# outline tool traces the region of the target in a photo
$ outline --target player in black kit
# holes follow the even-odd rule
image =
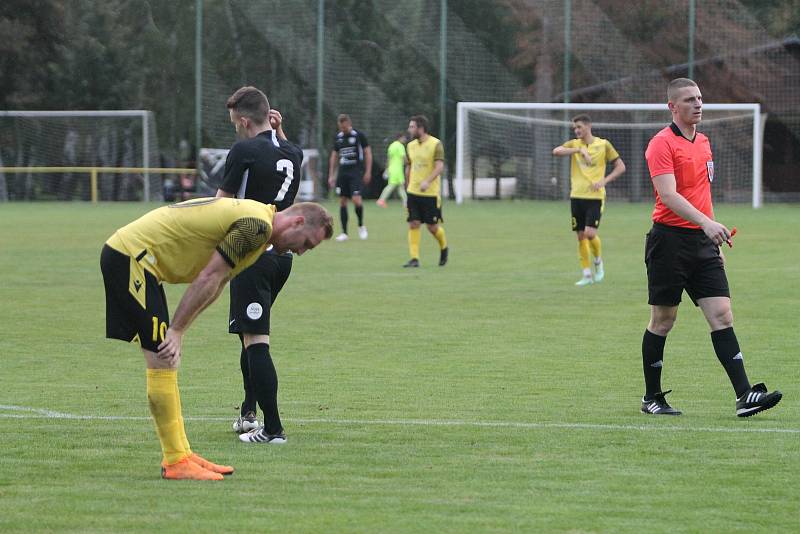
[[[342,233],[335,239],[340,242],[348,239],[347,227],[348,219],[348,198],[352,199],[358,220],[358,232],[361,239],[367,239],[368,233],[363,221],[363,212],[362,193],[363,189],[371,180],[372,156],[371,148],[364,133],[353,128],[350,117],[344,113],[338,116],[339,131],[334,141],[329,161],[329,171],[328,178],[330,187],[336,186],[336,193],[340,199],[340,219],[342,227]],[[338,163],[338,177],[335,171]]]
[[[234,422],[233,427],[243,442],[280,444],[286,441],[277,406],[278,377],[270,355],[269,339],[270,325],[270,308],[291,273],[292,253],[280,254],[267,249],[258,260],[230,283],[230,303],[229,332],[238,334],[241,341],[240,363],[242,372],[245,398],[241,405],[240,417]],[[252,199],[267,204],[274,204],[279,211],[291,206],[298,190],[303,153],[301,149],[287,140],[282,128],[282,118],[278,110],[271,110],[266,95],[256,88],[247,86],[236,91],[227,101],[231,121],[240,140],[233,145],[228,154],[222,183],[216,196]],[[264,425],[260,426],[256,418],[256,401],[264,413]]]

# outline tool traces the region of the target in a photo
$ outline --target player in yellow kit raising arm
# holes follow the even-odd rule
[[[601,281],[604,277],[604,268],[601,256],[601,242],[597,233],[604,206],[606,185],[625,172],[625,165],[617,152],[609,141],[592,135],[592,123],[589,115],[581,114],[572,119],[576,137],[553,149],[553,156],[569,156],[571,160],[570,172],[571,188],[570,194],[572,217],[572,229],[577,234],[579,255],[583,276],[575,285],[584,286]],[[595,273],[591,271],[590,250],[594,258]],[[612,171],[606,176],[606,163],[612,163]]]
[[[300,202],[277,214],[274,206],[251,200],[227,198],[203,198],[156,209],[118,230],[108,239],[101,253],[101,264],[106,296],[106,337],[140,344],[146,363],[147,398],[163,453],[162,478],[170,479],[222,480],[224,474],[233,474],[233,468],[209,462],[192,451],[185,433],[177,380],[183,335],[195,318],[218,297],[228,281],[253,263],[270,244],[279,251],[291,251],[299,255],[332,236],[332,218],[320,205]],[[183,296],[170,324],[167,304],[162,282],[190,284]]]
[[[406,147],[407,165],[405,169],[406,177],[408,223],[409,221],[408,240],[411,259],[403,266],[411,268],[419,267],[420,226],[422,222],[426,223],[428,230],[438,242],[440,249],[439,265],[444,266],[448,260],[448,246],[444,228],[440,225],[442,221],[440,186],[444,163],[444,151],[441,141],[428,133],[428,119],[422,115],[416,115],[410,118],[408,132],[412,140]]]

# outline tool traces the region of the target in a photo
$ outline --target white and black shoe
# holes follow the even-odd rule
[[[763,411],[771,408],[778,404],[782,398],[782,393],[779,391],[768,392],[767,388],[764,383],[759,383],[754,385],[741,396],[736,402],[736,415],[739,417],[749,417]]]
[[[670,406],[665,399],[665,395],[671,392],[669,389],[668,391],[660,392],[653,395],[649,398],[646,396],[642,398],[641,411],[643,414],[662,415],[671,415],[675,416],[683,414],[682,412]]]
[[[249,410],[245,415],[237,418],[232,425],[233,431],[240,434],[254,430],[260,427],[259,421],[257,420],[255,412]]]
[[[276,434],[268,434],[263,426],[259,428],[240,435],[239,438],[242,442],[250,443],[271,444],[284,444],[288,441],[283,430]]]

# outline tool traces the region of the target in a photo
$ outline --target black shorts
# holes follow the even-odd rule
[[[603,210],[603,200],[599,199],[591,199],[571,198],[572,228],[573,231],[583,231],[587,225],[598,229]]]
[[[343,172],[340,166],[340,168],[337,176],[336,189],[336,194],[341,197],[348,197],[359,196],[362,194],[363,188],[362,178],[363,174],[359,169],[348,170]]]
[[[730,297],[729,287],[719,248],[705,234],[702,230],[682,228],[663,225],[656,223],[646,237],[645,253],[648,281],[648,303],[652,305],[675,306],[680,303],[684,288],[696,306],[699,299],[710,297]]]
[[[106,337],[131,342],[138,342],[142,348],[157,353],[157,347],[164,339],[169,323],[168,307],[163,287],[153,274],[143,268],[137,259],[117,251],[105,244],[101,253],[101,269],[105,287],[106,309]]]
[[[416,195],[408,192],[407,197],[407,208],[408,214],[407,221],[420,221],[431,225],[443,222],[441,207],[441,199],[438,197]]]
[[[288,278],[292,267],[292,254],[276,254],[271,251],[266,251],[258,258],[255,263],[231,280],[230,287],[229,333],[262,334],[267,336],[270,332],[270,309]]]

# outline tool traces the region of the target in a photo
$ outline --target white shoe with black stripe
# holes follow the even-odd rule
[[[683,414],[682,412],[671,407],[665,400],[665,395],[671,392],[671,390],[657,393],[649,397],[646,396],[642,398],[641,411],[644,414],[659,415],[671,415],[675,416]]]
[[[768,392],[767,388],[764,383],[759,383],[754,385],[739,398],[736,403],[736,415],[739,417],[749,417],[765,410],[772,408],[780,402],[782,395],[781,391]]]
[[[249,443],[272,444],[284,444],[288,441],[283,430],[276,434],[267,434],[263,426],[259,428],[239,435],[239,439],[243,442]]]

